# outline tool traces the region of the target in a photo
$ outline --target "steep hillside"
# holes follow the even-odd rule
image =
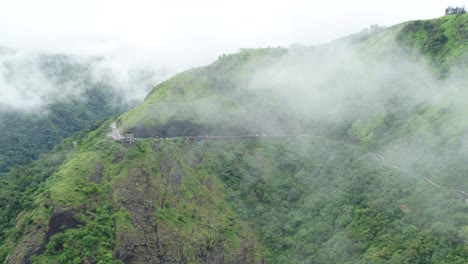
[[[438,19],[422,21],[413,21],[405,24],[397,39],[405,45],[415,49],[431,59],[436,67],[440,69],[441,73],[446,76],[450,68],[455,66],[467,68],[468,52],[468,48],[466,44],[468,40],[468,16],[464,15],[448,15]]]
[[[155,87],[142,103],[116,119],[104,122],[98,129],[77,134],[31,165],[14,168],[0,183],[0,241],[0,259],[7,263],[466,263],[468,259],[468,186],[466,161],[468,157],[468,128],[466,99],[468,78],[460,66],[467,43],[459,40],[468,30],[464,23],[468,15],[450,15],[436,20],[411,22],[348,37],[327,45],[287,49],[243,50],[237,54],[222,56],[211,65],[181,73]],[[123,133],[133,133],[137,139],[134,144],[116,142],[108,137],[113,121]],[[433,41],[429,29],[436,30],[448,40],[441,42]]]
[[[124,104],[120,105],[110,100],[114,95],[113,90],[94,87],[86,90],[84,97],[87,99],[82,98],[52,103],[44,111],[48,113],[27,113],[20,111],[11,110],[11,109],[0,111],[0,130],[3,133],[0,139],[0,146],[2,150],[0,154],[0,175],[9,171],[14,165],[25,164],[37,158],[39,154],[44,153],[50,150],[65,138],[85,128],[96,124],[100,121],[122,112],[126,107]]]

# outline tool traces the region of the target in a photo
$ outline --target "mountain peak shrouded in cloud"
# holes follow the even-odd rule
[[[242,1],[234,3],[205,0],[195,3],[191,1],[162,2],[158,1],[139,1],[138,5],[120,1],[84,1],[72,4],[54,0],[38,2],[22,0],[0,4],[0,33],[3,45],[18,50],[16,53],[10,48],[0,48],[0,104],[23,110],[37,108],[47,104],[47,100],[79,95],[80,90],[73,86],[80,82],[57,89],[56,83],[44,77],[33,58],[27,54],[66,54],[71,57],[91,58],[102,57],[87,66],[95,79],[104,78],[131,102],[142,100],[151,87],[174,73],[211,62],[220,54],[237,52],[240,47],[254,48],[272,46],[289,47],[291,43],[300,43],[307,46],[327,42],[352,32],[362,32],[363,28],[370,30],[377,29],[369,26],[378,24],[384,26],[415,18],[431,18],[441,16],[447,6],[462,5],[461,1],[440,1],[432,3],[425,1],[382,1],[377,8],[365,1],[311,3],[301,0],[294,0],[285,4],[281,1]],[[20,72],[13,73],[11,68],[29,60],[28,65]],[[23,80],[15,80],[15,76],[29,76]]]
[[[18,0],[0,7],[0,35],[6,48],[0,48],[0,263],[227,263],[250,264],[347,263],[415,263],[468,264],[467,164],[468,156],[468,14],[442,15],[447,5],[457,5],[456,1],[315,1],[182,1],[83,1],[71,3],[57,0],[30,1]]]
[[[1,233],[0,258],[10,263],[36,262],[117,263],[411,263],[467,263],[468,221],[466,210],[468,143],[467,70],[466,64],[468,15],[449,15],[438,19],[412,21],[385,28],[374,27],[327,44],[311,46],[292,45],[290,49],[283,48],[241,49],[238,53],[222,55],[211,64],[181,72],[155,86],[142,102],[123,114],[105,121],[88,132],[80,132],[29,166],[9,172],[0,186],[0,216]],[[119,69],[98,71],[100,76],[118,75]],[[117,130],[127,138],[113,137],[108,134]]]

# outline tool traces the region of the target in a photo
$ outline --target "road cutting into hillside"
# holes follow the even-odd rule
[[[203,140],[220,140],[239,139],[243,139],[266,138],[287,138],[301,136],[309,136],[313,137],[315,135],[305,134],[290,134],[274,135],[262,133],[263,134],[255,134],[237,135],[215,136],[204,135],[190,136],[165,137],[158,137],[158,136],[146,138],[142,138],[134,137],[135,140],[176,140],[180,139]],[[113,131],[107,135],[112,139],[118,141],[123,139],[126,137],[121,135],[115,121],[109,126]]]
[[[371,152],[368,154],[370,154],[381,164],[387,167],[394,169],[401,170],[398,165],[388,163],[384,158],[383,156],[376,153]],[[445,186],[440,185],[435,183],[431,180],[417,173],[411,172],[410,171],[411,174],[416,176],[429,183],[434,186],[442,188],[453,191],[457,191],[458,193],[458,190],[451,189]]]
[[[272,135],[266,134],[261,134],[242,135],[232,136],[211,136],[207,135],[203,136],[192,136],[170,137],[161,138],[157,137],[149,138],[133,138],[136,140],[178,140],[180,139],[201,141],[206,140],[223,140],[246,139],[269,138],[287,138],[303,136],[316,137],[315,135],[305,134],[294,134]],[[411,174],[425,181],[433,186],[441,188],[449,191],[456,192],[462,197],[458,200],[462,203],[468,203],[468,194],[463,191],[454,189],[438,184],[434,182],[428,178],[420,174],[413,172],[408,172]],[[408,173],[404,171],[398,166],[394,164],[387,162],[383,156],[374,152],[370,152],[365,155],[369,154],[379,163],[386,167]],[[112,131],[108,136],[114,140],[119,141],[125,139],[125,137],[122,137],[117,126],[116,122],[113,122],[110,127],[111,127]]]
[[[441,185],[434,182],[428,178],[420,174],[413,172],[408,172],[401,170],[399,166],[390,163],[386,161],[384,157],[382,155],[375,153],[371,152],[367,154],[369,154],[373,156],[377,162],[389,168],[398,170],[407,173],[414,175],[432,185],[449,191],[458,193],[461,197],[459,201],[462,203],[467,203],[468,199],[468,194],[463,191],[450,188],[446,186]]]

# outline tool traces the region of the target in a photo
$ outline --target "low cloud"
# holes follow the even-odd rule
[[[92,87],[106,86],[114,91],[121,100],[121,104],[133,105],[141,101],[154,86],[169,74],[169,70],[149,62],[123,60],[119,58],[105,57],[97,57],[81,55],[47,54],[24,52],[18,52],[4,47],[0,53],[0,106],[14,111],[43,112],[47,105],[58,101],[65,101],[71,99],[80,99],[83,92]]]

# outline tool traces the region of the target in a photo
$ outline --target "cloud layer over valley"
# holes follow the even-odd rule
[[[33,112],[40,112],[49,104],[59,101],[66,101],[70,99],[79,99],[84,91],[91,88],[112,89],[121,98],[122,102],[115,102],[133,105],[141,101],[156,83],[167,77],[168,72],[163,68],[156,68],[152,65],[138,62],[126,62],[125,60],[106,57],[93,57],[81,55],[46,54],[19,52],[8,50],[0,54],[0,106],[14,110]]]

